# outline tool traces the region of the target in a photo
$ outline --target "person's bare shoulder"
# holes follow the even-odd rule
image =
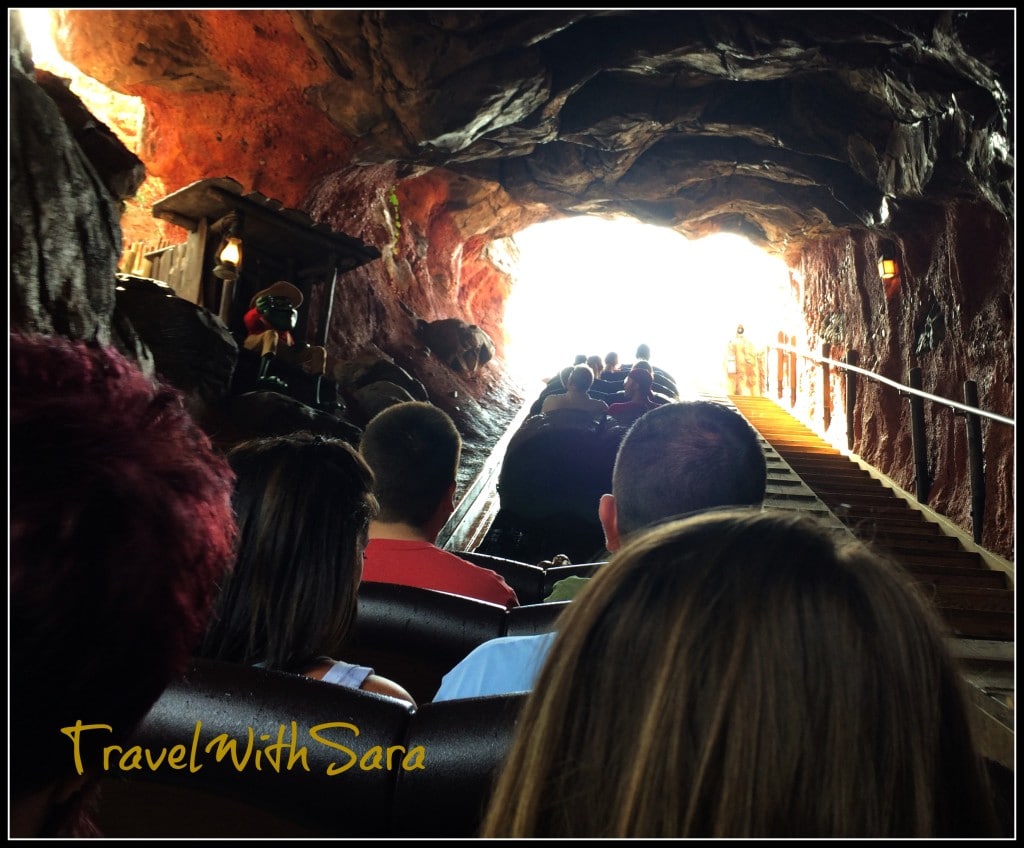
[[[418,706],[413,697],[402,687],[393,681],[375,674],[371,674],[364,682],[360,688],[365,691],[388,696],[409,702],[414,706]]]

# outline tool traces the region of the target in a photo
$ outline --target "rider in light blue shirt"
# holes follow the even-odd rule
[[[548,633],[537,635],[513,636],[501,637],[487,641],[478,646],[444,676],[440,687],[434,698],[434,702],[496,694],[530,691],[556,634]]]

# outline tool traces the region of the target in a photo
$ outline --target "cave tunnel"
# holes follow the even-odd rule
[[[520,275],[518,238],[535,227],[586,218],[654,226],[690,241],[735,237],[785,267],[785,280],[769,284],[786,301],[784,326],[758,326],[769,369],[759,390],[905,494],[926,490],[923,507],[1012,578],[1015,549],[1015,481],[1014,10],[670,11],[113,10],[47,10],[59,56],[90,78],[88,91],[35,64],[15,10],[11,10],[11,328],[97,339],[133,353],[147,369],[164,370],[143,327],[118,319],[117,272],[135,272],[138,258],[188,241],[194,224],[170,198],[212,179],[238,201],[287,218],[352,262],[309,282],[305,334],[325,346],[338,384],[382,362],[402,367],[456,421],[465,442],[464,493],[534,394],[507,357],[506,310]],[[181,376],[184,389],[224,394],[223,376],[212,363],[204,374]],[[444,348],[422,328],[448,320],[477,334]],[[844,362],[881,379],[862,378],[848,419]],[[978,409],[983,455],[973,458],[964,407]],[[223,231],[212,231],[199,273],[209,285]],[[642,295],[660,315],[681,307],[678,291]],[[742,299],[711,274],[701,285],[734,309]],[[607,295],[609,322],[634,287],[624,278],[618,295]],[[917,428],[914,389],[953,403],[927,402]],[[289,270],[267,260],[266,277],[246,280],[266,285]],[[642,257],[615,257],[628,276]],[[894,275],[881,274],[882,259],[897,263]],[[586,282],[576,280],[573,297],[586,297]]]

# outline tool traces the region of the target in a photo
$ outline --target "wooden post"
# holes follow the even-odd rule
[[[784,384],[784,376],[786,361],[786,355],[780,346],[777,350],[777,397],[781,400],[783,396]],[[779,331],[777,338],[780,345],[786,344],[786,336],[784,331]]]
[[[234,294],[236,282],[234,279],[224,279],[222,282],[222,289],[220,306],[219,311],[219,317],[227,327],[231,327],[231,314],[234,298]]]
[[[790,402],[791,408],[795,408],[797,401],[797,357],[795,349],[797,341],[796,335],[791,336],[790,344],[793,349],[789,354],[790,397]]]
[[[924,414],[923,399],[915,393],[909,396],[911,412],[912,440],[915,465],[917,500],[926,505],[930,491],[930,482],[927,459],[927,447]],[[910,387],[918,390],[922,388],[921,368],[915,367],[910,370],[909,379]]]
[[[857,380],[857,374],[851,370],[846,370],[846,413],[847,441],[848,449],[852,450],[854,445],[854,417],[856,406]],[[848,365],[857,366],[859,359],[859,353],[853,349],[847,352],[845,360]]]
[[[824,427],[827,432],[831,422],[831,404],[830,367],[828,362],[822,362],[822,390]],[[822,356],[826,358],[830,356],[831,348],[830,344],[826,342],[822,344]]]
[[[971,481],[971,501],[972,533],[974,542],[980,544],[982,539],[985,498],[985,481],[982,438],[979,416],[972,413],[964,413],[967,429],[970,483]],[[964,403],[973,408],[978,408],[977,382],[968,380],[964,384]]]
[[[204,258],[207,247],[208,229],[208,222],[206,218],[200,218],[196,229],[189,234],[186,242],[184,264],[180,286],[177,292],[183,298],[198,305],[202,303],[202,285],[205,268],[204,263]]]

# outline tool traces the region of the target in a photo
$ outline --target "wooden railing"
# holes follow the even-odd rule
[[[187,242],[172,245],[165,239],[160,239],[155,245],[142,241],[135,242],[123,252],[118,270],[122,273],[158,280],[167,284],[180,296],[194,303],[198,301],[198,289],[202,259],[201,243],[191,236]]]
[[[766,381],[769,392],[774,377],[778,398],[782,400],[788,380],[791,408],[797,406],[797,357],[820,364],[822,371],[822,401],[824,430],[830,429],[832,413],[831,367],[839,368],[845,375],[845,402],[847,447],[852,449],[854,444],[854,415],[857,397],[858,377],[863,377],[892,388],[910,401],[913,452],[915,465],[916,499],[923,504],[927,504],[931,480],[927,459],[928,454],[924,406],[925,401],[946,406],[966,419],[969,462],[968,474],[971,486],[973,540],[980,544],[983,525],[985,490],[982,437],[979,419],[984,418],[1003,425],[1016,427],[1013,419],[978,408],[977,383],[970,380],[964,382],[964,403],[922,391],[921,368],[912,368],[908,375],[908,386],[858,366],[859,356],[855,350],[848,351],[844,361],[829,357],[831,345],[825,342],[820,355],[798,348],[794,337],[788,343],[781,332],[778,343],[768,344],[767,363],[772,361],[771,351],[775,350],[775,373],[766,367]]]

